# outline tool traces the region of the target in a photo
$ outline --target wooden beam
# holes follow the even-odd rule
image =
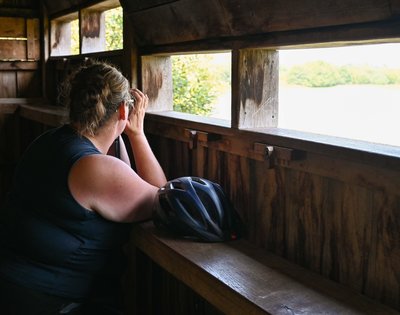
[[[149,97],[149,112],[171,110],[173,109],[173,94],[172,71],[171,61],[169,56],[145,56],[141,58],[142,80],[142,89]]]
[[[8,61],[11,60],[26,60],[27,58],[26,54],[27,48],[27,40],[8,40],[0,39],[0,60]]]
[[[81,38],[82,42],[81,47],[81,53],[88,53],[102,51],[106,50],[105,27],[105,15],[103,11],[81,10],[80,21]]]
[[[39,23],[39,19],[27,19],[26,22],[27,44],[27,52],[26,54],[27,58],[25,59],[34,60],[39,60],[40,58],[40,40]]]
[[[68,122],[68,114],[67,109],[53,106],[47,106],[39,105],[41,106],[29,105],[20,105],[19,114],[22,117],[34,121],[41,123],[48,126],[56,127]]]
[[[39,67],[39,61],[4,61],[0,62],[0,71],[9,71],[28,70],[37,70]]]
[[[7,104],[0,103],[0,114],[14,114],[18,108],[19,106],[16,104]]]
[[[25,22],[25,18],[19,17],[0,17],[0,37],[22,38],[26,38]]]
[[[278,96],[279,76],[278,53],[277,51],[262,49],[247,49],[239,51],[238,69],[238,74],[239,78],[237,82],[238,86],[232,88],[239,90],[238,99],[234,100],[239,103],[239,110],[234,113],[239,117],[232,120],[238,124],[231,127],[238,128],[273,127],[277,127],[278,121]]]
[[[0,10],[0,16],[5,17],[17,17],[34,18],[39,16],[39,10],[37,9],[22,8],[8,7],[1,7]]]

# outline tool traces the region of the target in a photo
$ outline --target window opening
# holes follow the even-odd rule
[[[57,56],[74,55],[79,54],[79,39],[78,12],[75,12],[68,15],[58,18],[51,20],[51,56]]]
[[[123,48],[123,11],[121,6],[115,7],[116,1],[109,1],[82,10],[81,19],[82,52],[83,53],[97,52],[115,50]]]
[[[278,127],[283,128],[391,145],[400,146],[400,125],[397,120],[400,114],[400,54],[400,44],[387,44],[360,45],[332,48],[322,48],[279,50],[279,57],[280,66],[279,75],[279,116]]]
[[[227,120],[231,120],[231,53],[188,54],[171,56],[173,83],[173,107],[174,111]]]
[[[78,12],[74,12],[64,16],[51,20],[51,56],[57,56],[76,55],[82,53],[89,53],[123,49],[123,10],[118,0],[108,0],[80,10],[80,17]]]

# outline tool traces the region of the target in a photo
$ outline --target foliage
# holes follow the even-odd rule
[[[294,66],[289,69],[285,68],[281,70],[283,80],[290,84],[312,87],[328,87],[345,84],[372,84],[377,85],[396,84],[400,84],[400,69],[375,68],[370,66],[356,66],[352,65],[342,66],[335,66],[322,61],[318,61],[314,62],[308,63],[302,65]]]
[[[212,105],[220,91],[230,84],[230,71],[225,67],[216,65],[212,63],[212,55],[206,54],[196,54],[192,55],[188,55],[172,56],[172,63],[173,86],[174,104],[174,110],[176,111],[206,116],[211,114],[213,107]]]
[[[74,55],[79,54],[79,20],[77,19],[70,22],[71,32],[71,54]]]
[[[106,39],[106,46],[105,50],[109,51],[110,50],[115,50],[123,48],[123,14],[122,7],[118,7],[113,9],[112,9],[105,12],[105,21],[106,27],[105,25],[106,33],[105,35]]]

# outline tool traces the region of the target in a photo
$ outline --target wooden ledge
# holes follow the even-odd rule
[[[68,112],[65,108],[53,106],[49,105],[48,100],[41,98],[0,98],[0,114],[13,114],[18,112],[19,116],[27,119],[42,123],[46,125],[54,127],[62,125],[68,121]]]
[[[153,224],[148,222],[134,226],[132,233],[132,245],[142,251],[169,273],[190,287],[209,302],[226,314],[400,314],[400,313],[350,290],[345,287],[289,262],[281,258],[254,247],[246,241],[242,240],[226,243],[201,243],[173,238],[163,234],[154,228]]]
[[[46,105],[20,105],[19,114],[21,117],[38,122],[42,123],[49,126],[56,127],[62,125],[68,121],[68,113],[65,108]]]

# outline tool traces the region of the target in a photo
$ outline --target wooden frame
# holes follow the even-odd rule
[[[71,21],[79,19],[79,12],[75,12],[55,19],[50,20],[50,56],[65,56],[72,55],[71,48],[72,41],[71,26]]]
[[[70,22],[73,20],[78,19],[79,23],[79,54],[85,54],[97,52],[104,52],[106,45],[105,11],[121,6],[118,0],[107,0],[88,7],[82,7],[72,12],[51,19],[51,56],[68,56],[73,55],[71,52],[71,39]],[[122,33],[120,37],[124,37]]]

